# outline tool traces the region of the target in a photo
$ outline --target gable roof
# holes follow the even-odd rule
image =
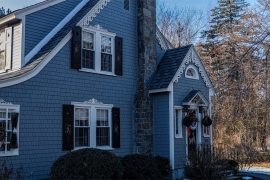
[[[208,88],[212,89],[214,92],[214,88],[198,55],[193,45],[188,45],[186,46],[185,46],[173,49],[167,50],[165,54],[160,62],[157,66],[157,70],[156,71],[153,75],[150,80],[149,86],[149,90],[165,89],[169,87],[170,83],[177,83],[179,78],[180,78],[185,69],[187,64],[191,62],[196,66],[199,68],[199,73],[200,73],[203,80]]]
[[[73,27],[99,2],[99,0],[91,0],[86,3],[83,8],[76,13],[71,19],[68,23],[67,23],[49,40],[47,44],[42,47],[34,57],[30,59],[26,65],[21,69],[20,70],[4,74],[1,74],[0,78],[0,82],[6,79],[15,78],[23,75],[29,73],[40,64],[45,57],[59,44],[64,37],[68,35],[69,32],[71,32]]]
[[[158,42],[162,49],[166,51],[166,50],[170,49],[174,49],[173,45],[169,42],[161,32],[157,26],[156,27],[156,38]]]
[[[208,102],[209,103],[202,93],[200,92],[202,91],[196,90],[192,90],[192,92],[191,90],[187,96],[186,96],[182,102],[183,105],[201,105],[208,106]]]
[[[157,69],[154,75],[154,77],[152,77],[152,81],[150,86],[149,88],[150,90],[154,89],[158,89],[167,88],[175,75],[177,71],[177,70],[186,56],[189,50],[192,45],[189,45],[185,46],[178,48],[167,50],[165,54],[161,60],[157,67]]]

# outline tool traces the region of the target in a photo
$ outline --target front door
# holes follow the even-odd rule
[[[193,124],[188,127],[187,128],[187,149],[188,153],[192,150],[196,149],[197,141],[197,123],[198,119],[196,115],[196,110],[192,111],[190,111],[189,114],[193,120]]]

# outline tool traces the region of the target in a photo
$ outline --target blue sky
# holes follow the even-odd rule
[[[172,6],[176,5],[177,6],[182,6],[201,7],[211,7],[215,5],[217,1],[218,0],[157,0],[158,2],[165,1],[168,5]],[[4,7],[5,9],[10,8],[8,9],[14,10],[19,9],[42,1],[44,0],[0,0],[0,7]],[[254,5],[256,1],[257,0],[245,0],[252,5]]]

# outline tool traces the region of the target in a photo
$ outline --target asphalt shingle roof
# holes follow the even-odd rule
[[[20,76],[31,71],[32,70],[52,51],[56,46],[72,29],[88,12],[92,9],[99,0],[90,0],[85,4],[83,8],[76,13],[67,24],[65,24],[63,28],[58,31],[49,41],[46,45],[44,45],[36,55],[24,66],[21,70],[8,73],[3,73],[5,74],[0,75],[0,80],[2,80],[15,77]]]
[[[189,50],[192,45],[188,45],[186,46],[185,46],[178,48],[167,50],[157,67],[157,69],[155,73],[151,79],[152,79],[150,83],[149,89],[151,90],[156,89],[167,88],[175,75],[178,69],[185,57]]]

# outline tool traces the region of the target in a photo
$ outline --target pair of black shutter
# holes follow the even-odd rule
[[[74,105],[63,105],[63,147],[63,151],[70,150],[74,149]],[[112,110],[112,147],[115,148],[120,148],[120,108],[113,107]]]
[[[75,26],[73,29],[73,34],[72,49],[72,53],[71,68],[76,69],[81,69],[82,67],[82,45],[82,28],[79,26]],[[116,75],[122,76],[122,48],[123,50],[122,42],[122,38],[117,36],[115,38],[115,69],[114,71]]]

